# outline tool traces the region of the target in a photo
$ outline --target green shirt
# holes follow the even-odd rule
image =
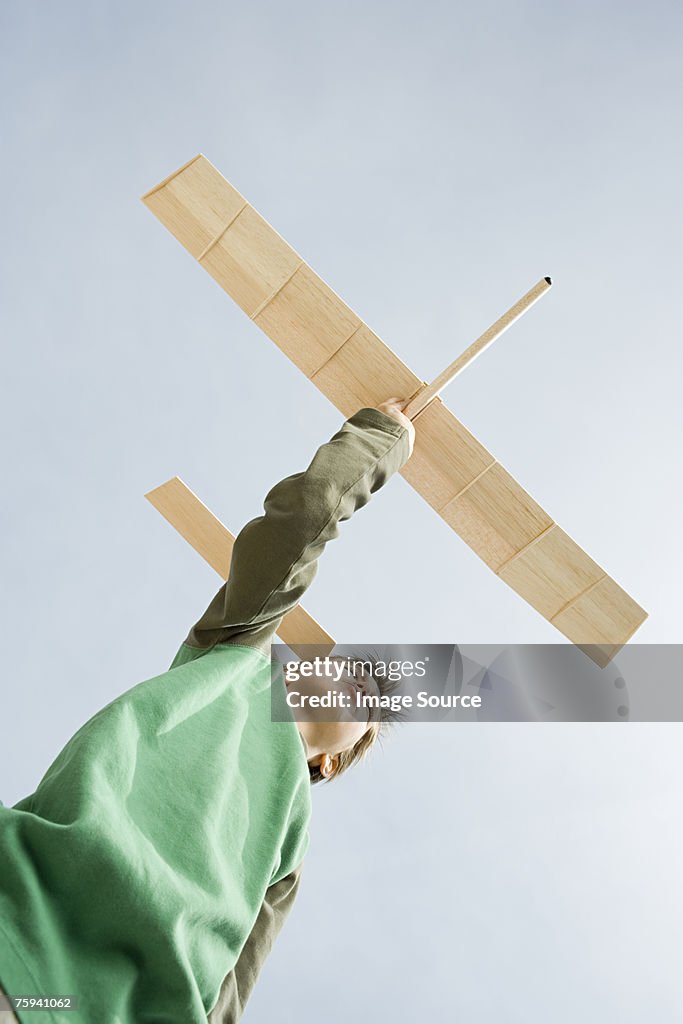
[[[331,440],[320,448],[307,470],[281,481],[264,499],[265,514],[246,525],[235,542],[229,578],[182,644],[169,670],[134,687],[99,712],[72,737],[33,793],[11,809],[0,807],[0,985],[10,994],[78,995],[78,1012],[32,1011],[19,1020],[130,1024],[236,1021],[296,890],[301,863],[308,845],[310,782],[305,745],[294,720],[271,722],[270,644],[283,615],[297,604],[315,574],[317,558],[339,527],[408,458],[407,430],[377,410],[364,409],[348,420]]]

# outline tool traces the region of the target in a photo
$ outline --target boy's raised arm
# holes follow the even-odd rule
[[[189,634],[184,644],[194,648],[206,649],[225,642],[255,647],[269,655],[270,644],[282,617],[297,604],[315,576],[317,561],[327,542],[338,535],[338,524],[368,502],[370,498],[408,459],[412,448],[412,427],[392,400],[381,409],[365,407],[348,419],[330,441],[320,446],[307,470],[286,478],[272,488],[264,500],[264,515],[247,523],[235,540],[229,578]]]

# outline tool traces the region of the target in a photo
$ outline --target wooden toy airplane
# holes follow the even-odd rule
[[[605,666],[645,620],[647,613],[558,525],[445,406],[439,396],[442,389],[551,287],[550,277],[541,280],[430,384],[417,377],[304,261],[203,155],[197,156],[143,196],[143,202],[245,312],[347,418],[363,406],[375,406],[391,395],[411,396],[405,411],[415,423],[416,437],[413,455],[400,474],[504,582],[599,665]],[[172,519],[167,502],[165,516]]]

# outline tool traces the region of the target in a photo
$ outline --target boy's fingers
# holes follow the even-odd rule
[[[410,454],[412,453],[415,437],[415,429],[413,423],[402,411],[406,405],[408,400],[398,396],[394,396],[381,403],[378,408],[393,418],[397,422],[403,425],[408,430]]]

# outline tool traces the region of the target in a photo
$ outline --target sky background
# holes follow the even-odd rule
[[[115,695],[164,670],[221,581],[142,498],[145,492],[178,474],[233,531],[258,513],[268,487],[304,466],[341,423],[340,414],[241,312],[138,201],[142,194],[201,150],[376,332],[424,379],[434,376],[543,275],[553,275],[553,290],[449,388],[444,401],[568,532],[651,613],[637,639],[649,644],[681,642],[681,550],[675,532],[683,497],[680,468],[682,84],[683,12],[675,2],[423,2],[419,3],[5,2],[0,7],[2,404],[2,557],[3,727],[0,798],[10,804],[32,790],[69,735]],[[315,794],[310,848],[299,898],[245,1014],[245,1022],[448,1021],[464,1024],[634,1024],[681,1021],[681,734],[679,725],[450,725],[405,726],[362,768]],[[343,642],[553,643],[561,636],[484,566],[401,478],[394,479],[332,544],[304,604]]]

